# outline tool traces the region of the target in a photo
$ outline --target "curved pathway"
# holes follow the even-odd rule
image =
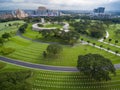
[[[57,66],[52,66],[48,65],[36,64],[22,61],[18,60],[16,60],[4,57],[0,56],[0,61],[6,62],[9,63],[16,65],[25,67],[29,68],[42,70],[53,71],[67,72],[78,72],[77,68],[75,67],[71,67]],[[116,64],[114,65],[116,69],[120,69],[120,64]]]
[[[18,60],[16,60],[4,57],[0,56],[0,61],[1,61],[9,63],[20,66],[22,66],[30,68],[44,70],[57,71],[70,72],[78,72],[77,68],[75,67],[71,67],[57,66],[52,66],[48,65],[36,64],[22,61]]]
[[[106,42],[105,43],[103,38],[97,41],[101,42],[105,44],[109,44],[107,45],[113,46],[119,48],[120,48],[120,46],[110,43]],[[108,31],[106,31],[106,37],[105,35],[106,39],[110,37],[108,36],[110,36]]]
[[[109,34],[107,30],[106,33],[105,39],[106,37],[106,39],[109,38]],[[104,41],[104,38],[101,39],[97,41],[102,42]]]
[[[53,66],[40,64],[36,64],[22,61],[18,60],[16,60],[4,57],[0,56],[0,61],[6,62],[9,63],[16,65],[25,67],[30,68],[44,70],[56,71],[69,72],[78,72],[77,68],[75,67],[71,67],[57,66]],[[34,41],[39,42],[38,40],[33,40],[29,38],[22,36],[19,32],[16,34],[25,39]],[[120,69],[120,64],[116,64],[114,65],[116,69]],[[104,50],[112,53],[115,54],[115,52],[109,51],[106,49],[102,48],[102,50]],[[99,46],[94,46],[97,48],[101,49]],[[89,45],[92,46],[94,45],[90,43]],[[86,41],[85,43],[87,43]],[[119,54],[118,56],[120,56]],[[109,38],[109,35],[108,36]]]

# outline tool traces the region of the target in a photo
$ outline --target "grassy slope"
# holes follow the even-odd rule
[[[105,82],[99,82],[101,83],[92,80],[84,76],[79,73],[67,72],[60,72],[44,71],[45,72],[41,71],[37,71],[34,77],[34,81],[33,90],[39,89],[42,90],[102,90],[100,89],[105,90],[116,90],[114,89],[118,90],[120,87],[120,71],[117,71],[117,76],[115,77],[116,76],[111,76],[112,78],[112,80],[107,82],[103,81]]]
[[[25,22],[21,21],[9,21],[11,22],[0,23],[0,37],[3,33],[7,32],[16,31],[19,29],[17,27],[13,25],[9,27],[10,26],[6,26],[5,28],[5,25],[16,23],[20,23],[20,25]]]
[[[28,79],[28,82],[32,84],[33,87],[32,90],[69,90],[67,89],[72,90],[97,90],[95,89],[100,90],[113,90],[117,89],[118,90],[120,87],[120,72],[118,69],[117,74],[116,76],[112,76],[111,74],[112,80],[107,82],[103,81],[105,82],[99,82],[101,83],[92,80],[84,76],[78,72],[59,72],[49,71],[37,70],[33,70],[34,72],[34,74],[32,78]],[[24,70],[28,70],[28,69],[21,67],[9,64],[7,64],[6,67],[0,70],[0,73],[7,72],[12,72]]]
[[[112,39],[111,43],[115,44],[115,40],[119,40],[119,43],[116,45],[119,45],[120,47],[120,36],[117,36],[115,33],[116,30],[119,29],[120,29],[120,24],[115,24],[117,25],[111,25],[109,30],[108,31],[110,35],[108,39],[105,40],[107,43],[109,40],[110,39]]]
[[[10,41],[5,44],[5,46],[9,45],[11,47],[15,48],[16,50],[15,52],[7,56],[9,57],[25,61],[35,63],[46,64],[50,65],[65,66],[76,66],[77,59],[78,55],[83,55],[89,53],[95,53],[100,54],[106,57],[107,58],[111,59],[113,63],[119,63],[120,61],[119,62],[119,57],[106,52],[95,48],[87,45],[78,45],[74,47],[67,46],[63,46],[63,52],[58,56],[54,58],[48,58],[44,59],[42,55],[43,51],[45,51],[47,46],[48,46],[48,44],[44,44],[35,42],[29,41],[17,36],[17,37],[12,38],[11,41]]]
[[[10,41],[6,42],[4,46],[9,47],[11,47],[15,49],[15,52],[9,55],[8,56],[8,57],[16,59],[25,61],[35,63],[45,64],[49,65],[64,66],[76,66],[77,64],[77,59],[78,55],[83,55],[89,53],[95,53],[100,54],[106,57],[107,58],[111,59],[114,64],[119,63],[120,63],[119,58],[118,56],[114,55],[111,54],[101,50],[95,48],[87,45],[77,45],[73,47],[67,46],[63,46],[63,48],[64,48],[62,53],[58,56],[54,58],[48,58],[44,59],[42,55],[43,51],[45,51],[47,46],[48,46],[48,44],[44,44],[35,42],[33,43],[32,41],[26,40],[18,36],[15,36],[11,38]],[[25,36],[33,38],[35,38],[36,35],[38,35],[38,32],[32,31],[31,28],[31,24],[30,24],[27,30],[27,32],[23,35]],[[96,40],[90,38],[91,41],[92,39],[93,43],[95,41],[96,43]],[[88,39],[88,38],[89,37],[85,38]],[[106,47],[107,49],[107,46]]]

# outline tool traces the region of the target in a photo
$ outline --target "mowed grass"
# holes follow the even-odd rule
[[[46,51],[46,49],[48,45],[49,44],[35,42],[21,38],[20,36],[15,36],[11,38],[10,39],[10,40],[5,43],[4,46],[6,47],[10,47],[15,49],[15,52],[12,53],[6,56],[14,59],[15,59],[24,61],[33,63],[42,64],[52,65],[59,66],[76,66],[77,64],[77,60],[79,55],[84,55],[89,53],[100,54],[106,57],[107,58],[108,58],[115,64],[116,64],[120,63],[119,56],[114,55],[107,52],[88,45],[84,45],[80,44],[73,47],[69,46],[66,46],[62,45],[63,49],[63,50],[60,55],[58,55],[53,58],[48,57],[46,58],[43,57],[43,51]],[[25,34],[26,35],[24,36],[29,35],[27,36],[32,38],[34,37],[39,33],[34,31],[33,31],[29,28],[31,28],[31,24],[30,23]]]
[[[18,30],[18,29],[15,25],[9,26],[4,26],[10,24],[19,23],[21,25],[25,22],[18,20],[20,21],[13,21],[2,23],[0,23],[0,36],[6,32],[14,32]]]
[[[47,24],[43,27],[48,28],[53,28],[53,27],[57,28],[61,29],[59,28],[63,28],[63,26],[58,24]]]
[[[115,76],[111,75],[112,79],[111,81],[106,81],[108,82],[104,81],[100,82],[94,81],[94,80],[89,78],[78,72],[57,72],[51,71],[37,70],[31,69],[33,72],[33,76],[26,81],[29,82],[32,86],[32,90],[102,90],[100,89],[105,90],[119,90],[120,88],[120,70],[117,70],[117,75]],[[30,70],[27,68],[22,67],[14,65],[13,65],[6,63],[7,65],[2,69],[0,69],[0,73],[9,72],[15,72],[26,70]]]
[[[45,71],[36,71],[36,72],[34,76],[33,90],[119,90],[120,88],[120,72],[118,69],[117,74],[116,76],[111,75],[112,79],[113,80],[106,82],[107,81],[98,82],[93,80],[89,78],[88,78],[82,74],[78,72],[61,72]]]
[[[84,35],[81,35],[80,39],[81,38],[85,39],[83,40],[87,42],[87,41],[91,41],[89,42],[93,44],[94,43],[98,46],[102,45],[104,47],[101,47],[107,49],[108,47],[111,51],[116,52],[114,51],[119,51],[120,54],[120,52],[119,48],[118,48],[114,46],[112,46],[108,44],[102,43],[104,42],[99,42],[98,39],[92,38],[88,36]]]
[[[52,65],[59,66],[76,66],[77,64],[77,59],[79,55],[84,55],[89,53],[100,54],[106,57],[107,58],[108,58],[115,64],[120,63],[119,57],[120,59],[120,57],[109,53],[99,49],[97,49],[94,47],[88,45],[84,45],[80,44],[73,47],[69,46],[66,46],[62,45],[63,49],[63,50],[60,55],[55,56],[54,58],[50,57],[44,58],[43,55],[43,51],[46,51],[46,49],[48,45],[49,44],[34,42],[30,41],[17,36],[18,37],[13,37],[10,41],[5,44],[5,46],[9,45],[9,47],[11,47],[15,48],[15,52],[12,53],[8,55],[7,56],[11,58],[24,61],[33,63],[42,64]]]
[[[104,41],[109,42],[109,39],[111,39],[113,40],[109,43],[115,44],[115,40],[118,40],[119,42],[117,45],[119,45],[120,47],[120,39],[120,35],[117,36],[115,33],[116,30],[119,29],[120,29],[120,24],[116,24],[115,26],[113,23],[113,26],[112,24],[108,30],[109,34],[110,34],[109,38]]]
[[[35,31],[32,30],[32,23],[30,23],[30,25],[29,23],[25,33],[22,35],[31,39],[36,39],[38,35],[39,36],[40,35],[39,32]]]
[[[0,64],[6,64],[1,70],[0,68],[0,73],[8,72],[12,72],[24,70],[30,70],[28,68],[22,67],[8,63],[0,61]]]

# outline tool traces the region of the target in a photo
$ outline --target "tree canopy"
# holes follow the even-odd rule
[[[96,54],[88,54],[84,56],[82,55],[81,54],[78,58],[77,67],[80,72],[82,72],[82,73],[90,78],[91,78],[97,81],[104,81],[105,80],[106,81],[111,80],[110,73],[114,74],[115,75],[116,74],[114,66],[110,60],[106,58],[103,57],[103,56]]]
[[[62,51],[62,47],[60,45],[56,44],[50,44],[47,48],[47,52],[50,54],[55,54],[53,55],[58,54]]]
[[[11,37],[10,33],[4,33],[2,36],[2,38],[7,39]]]

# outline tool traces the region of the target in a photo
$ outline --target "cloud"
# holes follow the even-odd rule
[[[25,0],[12,0],[12,2],[18,3],[25,2]]]
[[[120,0],[0,0],[0,8],[6,8],[10,9],[7,7],[13,8],[11,7],[17,8],[32,9],[34,9],[38,7],[39,6],[46,6],[47,8],[56,9],[73,9],[74,11],[74,9],[87,10],[85,9],[92,10],[94,8],[101,6],[103,6],[107,8],[108,9],[112,9],[110,8],[115,9],[119,8],[117,7],[120,6]],[[2,4],[3,2],[4,4],[4,5]],[[114,5],[117,4],[117,6]]]

